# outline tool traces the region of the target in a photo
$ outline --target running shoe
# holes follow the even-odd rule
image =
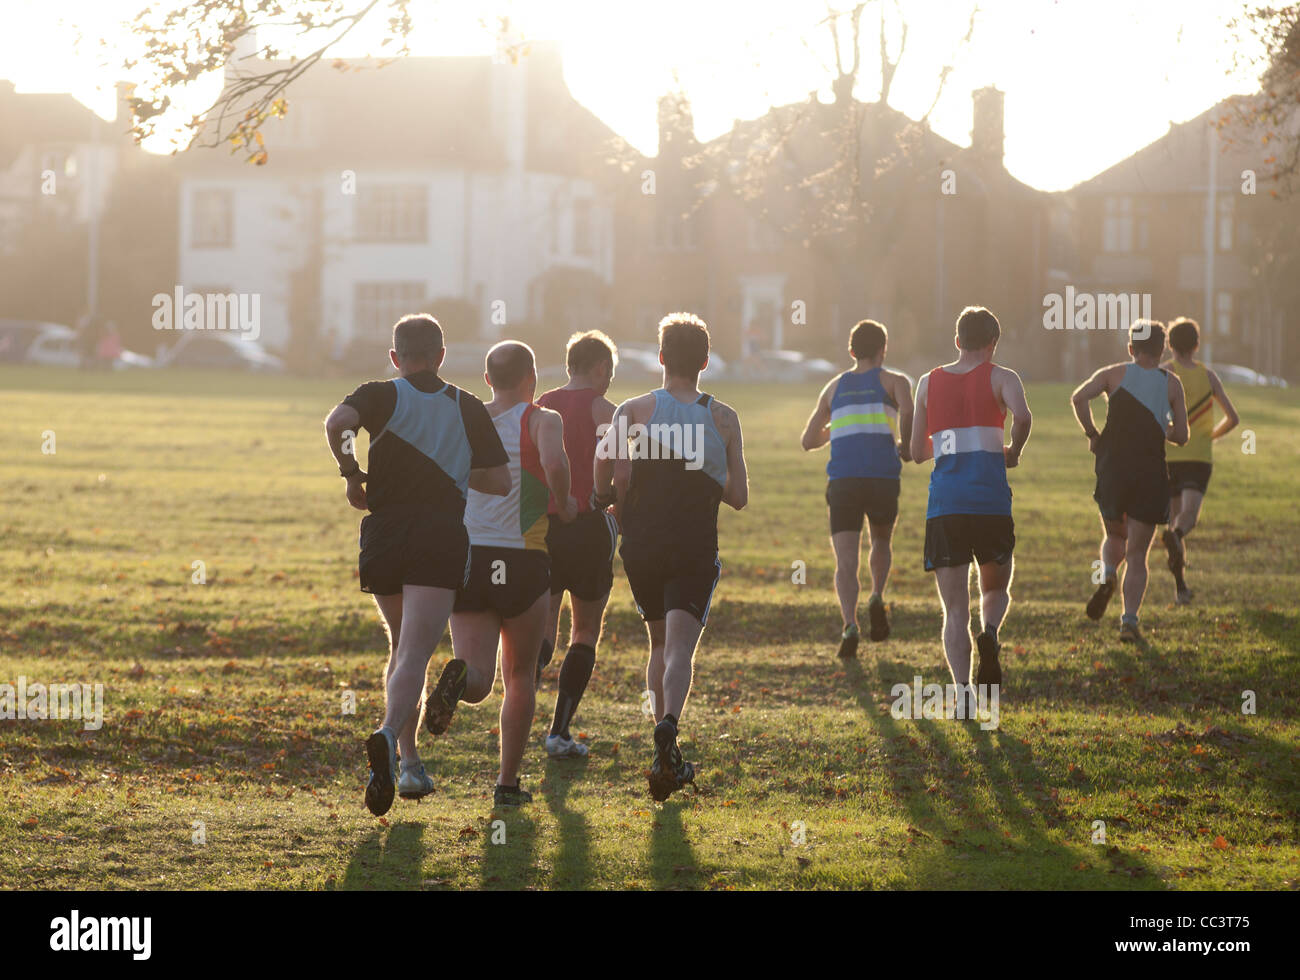
[[[1001,684],[1002,674],[999,658],[1001,645],[995,641],[993,637],[986,632],[981,632],[976,638],[976,645],[978,657],[978,663],[975,680],[977,686],[983,688]]]
[[[890,628],[883,599],[875,596],[869,603],[868,610],[870,621],[870,640],[879,642],[887,639],[890,634]]]
[[[657,802],[663,802],[674,792],[688,783],[693,783],[695,774],[693,765],[682,758],[676,739],[677,731],[670,722],[662,721],[654,729],[654,739],[656,751],[648,779],[652,798]]]
[[[844,628],[837,656],[844,661],[856,657],[860,634],[858,624],[850,624]]]
[[[514,807],[532,802],[533,797],[529,792],[524,790],[517,784],[512,787],[496,784],[494,792],[494,806],[503,806]]]
[[[425,768],[422,764],[413,768],[403,768],[400,773],[398,784],[398,795],[404,799],[419,799],[433,792],[435,788],[433,781],[427,774]]]
[[[563,734],[559,735],[547,735],[545,742],[545,746],[548,757],[555,759],[568,759],[587,758],[589,753],[588,746],[571,738],[567,738]]]
[[[1107,606],[1115,590],[1116,581],[1113,577],[1102,583],[1088,602],[1086,608],[1086,614],[1090,619],[1099,620],[1104,616]]]
[[[1137,624],[1129,621],[1122,621],[1121,624],[1119,638],[1122,643],[1142,643],[1142,638]]]
[[[1176,605],[1186,605],[1191,604],[1194,594],[1192,590],[1188,588],[1178,589],[1175,601]]]
[[[425,725],[430,734],[440,735],[446,732],[450,725],[456,706],[464,695],[467,685],[467,665],[463,660],[452,659],[444,669],[435,689],[426,701]]]
[[[375,732],[367,739],[366,748],[369,764],[369,778],[365,794],[365,801],[368,808],[374,815],[381,816],[388,812],[392,805],[394,797],[395,775],[397,768],[396,740],[382,729]]]

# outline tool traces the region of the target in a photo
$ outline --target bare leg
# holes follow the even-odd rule
[[[680,609],[672,609],[667,612],[665,623],[665,639],[663,651],[663,682],[664,714],[670,714],[680,722],[693,678],[693,656],[704,625],[690,613]]]
[[[831,535],[831,541],[836,560],[835,587],[841,611],[842,621],[846,626],[857,624],[856,611],[860,593],[859,574],[860,532],[842,531]]]
[[[1171,509],[1170,526],[1179,529],[1184,537],[1197,525],[1204,496],[1200,491],[1193,489],[1185,489],[1179,496],[1171,499]],[[1180,508],[1175,516],[1174,512],[1175,500]]]
[[[872,586],[872,594],[883,596],[892,563],[892,533],[895,525],[869,523],[870,537],[869,568]]]
[[[375,595],[374,599],[384,622],[390,645],[390,654],[387,664],[385,680],[386,691],[397,661],[396,653],[400,635],[402,612],[402,594],[390,595]],[[416,738],[422,712],[422,705],[398,734],[399,749],[403,764],[412,765],[418,762],[419,758],[416,745]]]
[[[1143,523],[1129,518],[1126,554],[1127,566],[1124,577],[1123,590],[1124,618],[1136,623],[1148,580],[1148,552],[1155,530],[1155,525]]]
[[[395,654],[396,663],[389,672],[387,687],[387,701],[384,726],[394,733],[401,733],[410,724],[418,724],[421,699],[423,695],[428,662],[447,625],[455,597],[454,590],[432,587],[405,585],[402,596],[402,621]]]
[[[537,657],[549,614],[550,602],[548,593],[540,596],[526,612],[503,622],[501,633],[501,669],[504,693],[500,714],[500,770],[498,785],[517,786],[520,765],[535,712],[535,677]]]
[[[981,592],[981,620],[985,631],[995,634],[1002,623],[1009,608],[1011,600],[1009,588],[1014,572],[1014,558],[1004,565],[993,562],[979,566],[979,577]]]
[[[1127,538],[1128,531],[1125,519],[1114,521],[1102,518],[1103,530],[1103,539],[1100,552],[1100,556],[1104,566],[1117,571],[1119,567],[1124,561],[1126,556]]]
[[[497,664],[497,655],[501,634],[501,621],[495,612],[488,611],[454,612],[451,617],[451,628],[454,654],[456,658],[465,662],[467,666],[466,689],[462,699],[468,703],[480,703],[491,693],[495,680]]]
[[[646,680],[647,689],[651,694],[653,712],[656,723],[662,719],[665,710],[664,683],[665,620],[648,621],[646,625],[650,643],[650,652],[647,665]]]
[[[954,567],[943,567],[935,569],[936,585],[944,610],[943,641],[946,657],[954,683],[963,686],[970,682],[970,673],[972,640],[969,628],[970,612],[969,581],[970,565]]]

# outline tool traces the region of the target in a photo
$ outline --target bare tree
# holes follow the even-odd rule
[[[261,128],[269,118],[286,116],[289,111],[289,93],[295,82],[325,58],[363,22],[386,18],[380,46],[385,53],[376,68],[409,54],[408,40],[413,26],[408,0],[193,0],[185,5],[150,6],[127,24],[144,53],[122,63],[135,88],[129,101],[133,135],[139,142],[153,134],[158,120],[173,104],[173,97],[201,78],[217,71],[226,70],[224,87],[213,104],[187,122],[188,146],[228,146],[232,153],[243,152],[250,162],[261,165],[268,160],[267,140]],[[512,35],[508,17],[480,17],[479,24],[497,39],[498,50],[517,61],[526,44]],[[269,44],[253,46],[259,36],[290,34],[295,54],[286,55]],[[358,70],[355,64],[336,58],[331,63],[340,71]]]
[[[1293,2],[1288,4],[1248,6],[1229,26],[1239,42],[1234,67],[1246,66],[1259,72],[1260,92],[1250,97],[1234,101],[1234,111],[1218,121],[1221,136],[1228,142],[1246,142],[1252,145],[1271,145],[1275,151],[1264,160],[1270,169],[1260,176],[1275,185],[1271,190],[1275,197],[1280,189],[1288,192],[1300,170],[1300,13],[1300,3]]]

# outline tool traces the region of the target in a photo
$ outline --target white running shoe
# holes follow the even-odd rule
[[[548,735],[545,743],[548,756],[554,759],[579,758],[586,758],[590,752],[587,745],[562,735]]]
[[[425,768],[422,764],[416,767],[402,769],[398,783],[398,792],[400,797],[404,799],[419,799],[433,792],[436,786],[426,772]]]

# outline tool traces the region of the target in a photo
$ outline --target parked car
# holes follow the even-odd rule
[[[77,333],[72,328],[60,325],[48,324],[37,334],[28,347],[24,359],[28,363],[46,366],[77,367],[81,364],[81,353],[79,349]]]
[[[784,383],[801,383],[813,381],[827,381],[836,374],[839,369],[829,361],[821,358],[810,358],[800,352],[785,350],[758,351],[748,356],[735,370],[737,377],[749,381]]]
[[[640,343],[618,344],[619,365],[616,370],[617,378],[628,380],[635,378],[657,379],[661,377],[663,368],[659,361],[659,349],[657,345]],[[707,366],[701,374],[702,379],[717,380],[728,372],[728,364],[721,356],[711,351]]]
[[[1287,383],[1284,379],[1274,376],[1266,376],[1244,366],[1228,364],[1220,365],[1210,365],[1225,384],[1233,384],[1253,386],[1269,386],[1287,388]]]
[[[160,367],[178,367],[208,369],[232,369],[260,373],[278,373],[284,371],[284,363],[280,358],[267,352],[256,342],[231,333],[209,331],[205,332],[187,332],[171,347],[160,354],[157,362]]]
[[[58,325],[40,321],[7,319],[0,321],[0,362],[20,363],[26,361],[28,350],[33,342],[46,328]]]

